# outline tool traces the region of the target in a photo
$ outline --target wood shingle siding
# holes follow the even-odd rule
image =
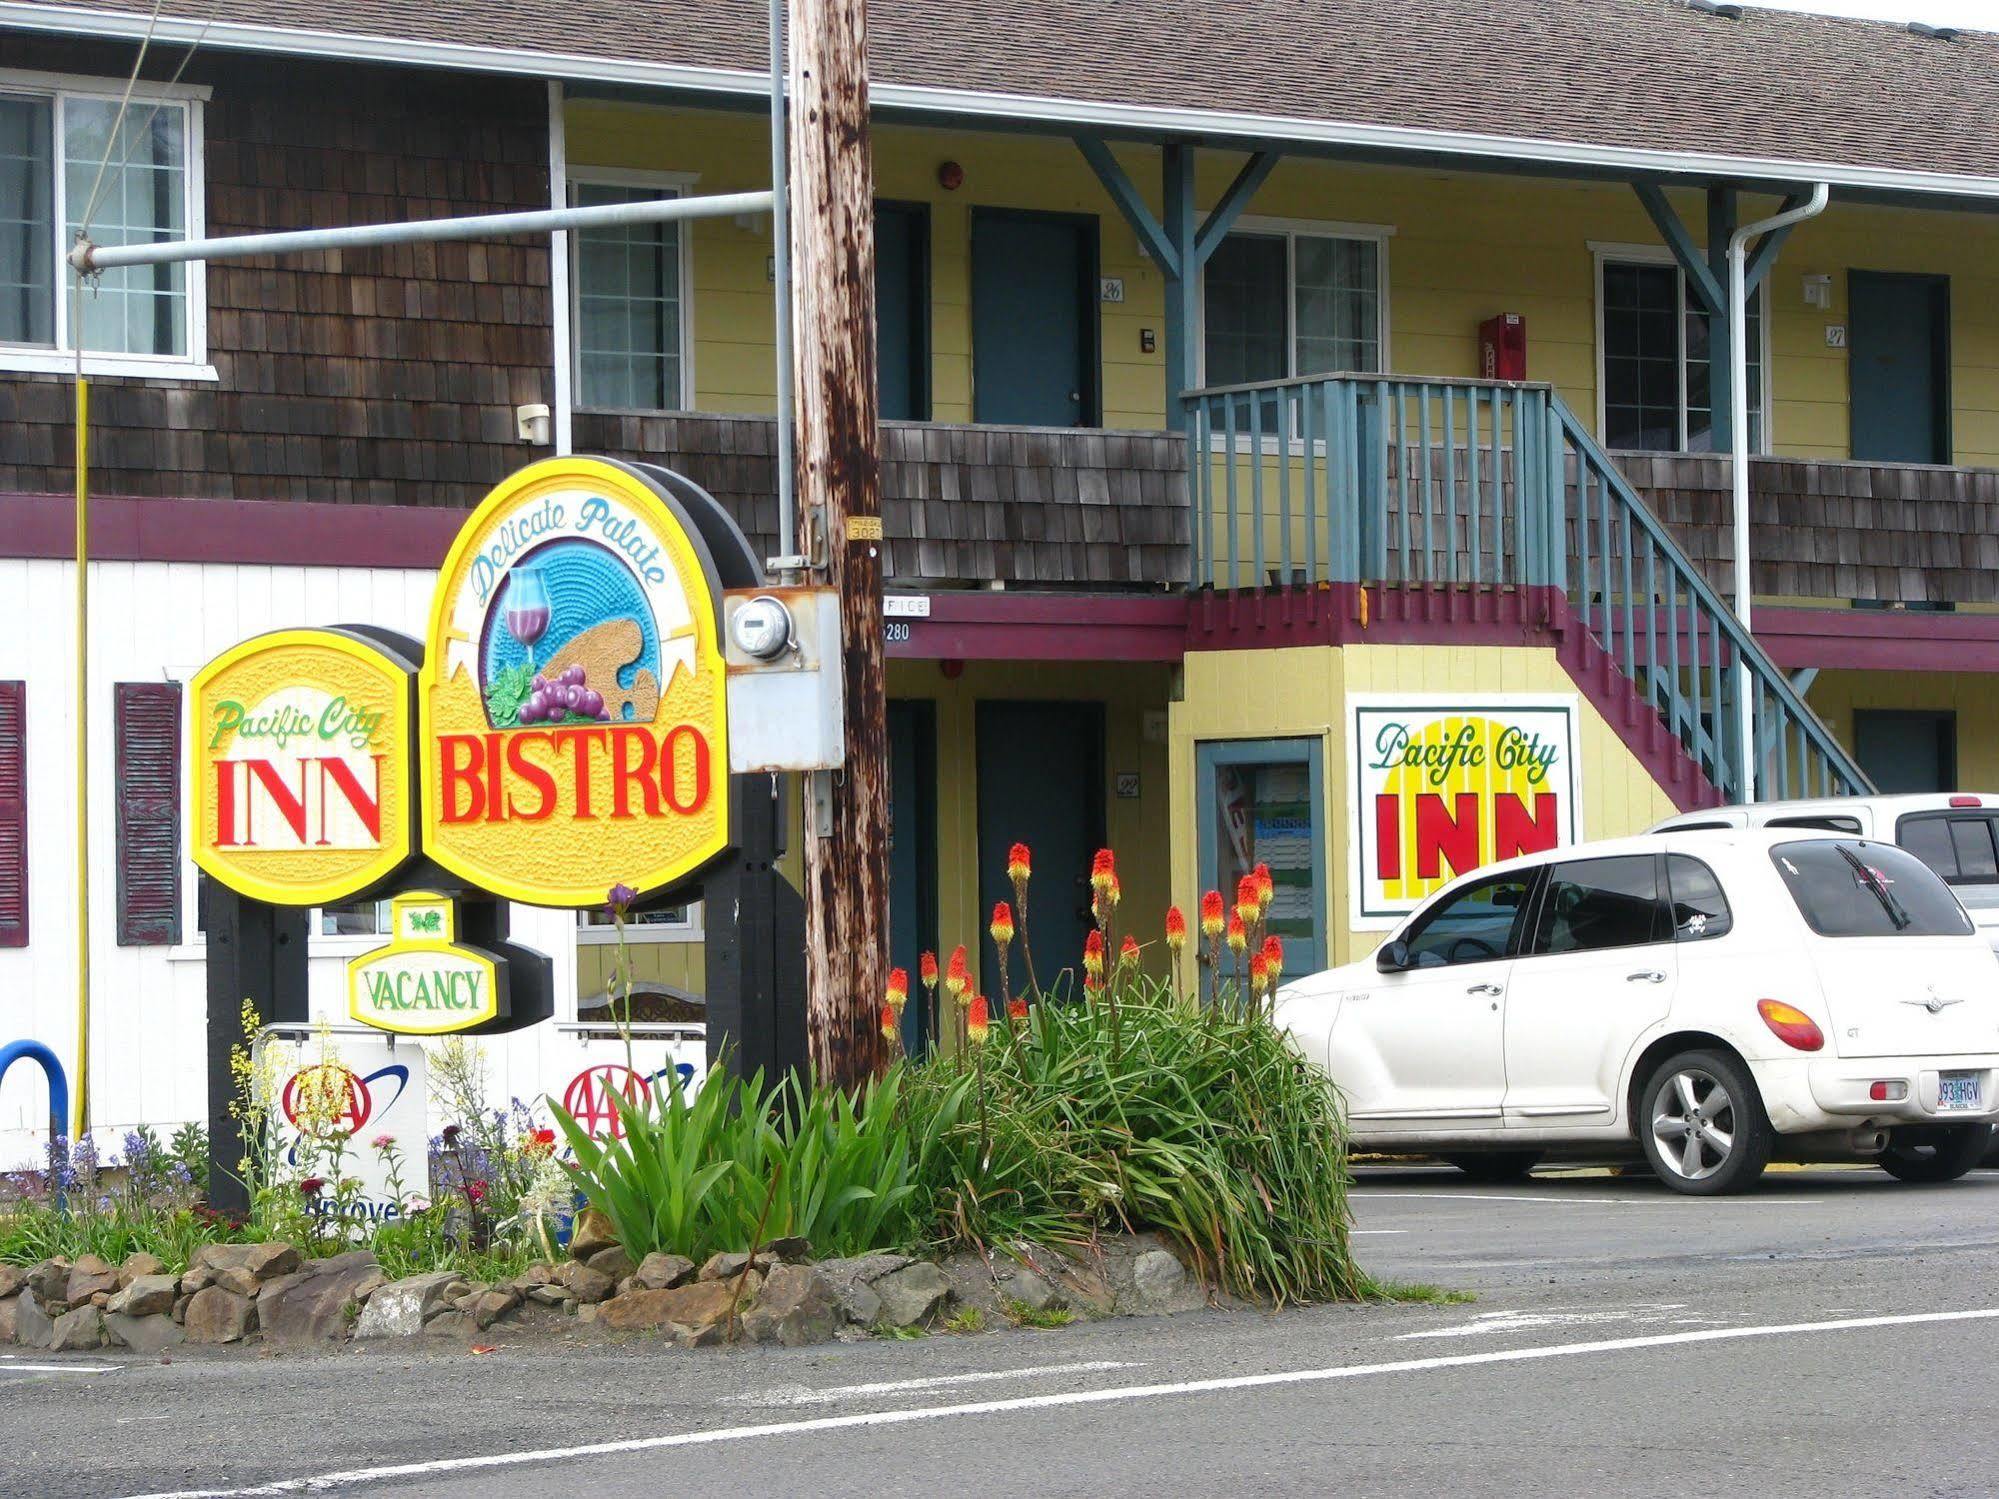
[[[1999,604],[1999,471],[1763,458],[1752,462],[1751,494],[1753,587],[1758,596],[1914,603]],[[1733,584],[1730,476],[1727,458],[1708,455],[1615,454],[1626,475],[1718,589],[1729,595]]]
[[[1167,433],[977,427],[891,422],[882,425],[885,575],[893,581],[1184,586],[1189,569],[1184,439]],[[572,428],[576,449],[673,467],[717,495],[767,557],[775,551],[774,422],[771,418],[675,414],[663,416],[578,412]]]
[[[495,481],[539,452],[514,439],[514,406],[551,400],[549,266],[545,239],[387,247],[213,264],[208,268],[208,350],[218,381],[92,379],[92,479],[101,493],[471,506]],[[205,112],[206,228],[213,235],[542,208],[548,205],[546,98],[541,83],[287,61],[280,65],[207,52],[188,66],[187,79],[214,88]],[[62,378],[0,374],[0,491],[63,493],[71,487],[71,390]],[[117,78],[130,67],[130,50],[10,40],[8,66]]]

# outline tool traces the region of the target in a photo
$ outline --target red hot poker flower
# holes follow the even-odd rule
[[[989,934],[997,946],[1004,950],[1015,937],[1015,927],[1012,909],[1006,901],[999,901],[994,906],[989,927]]]
[[[1229,915],[1226,933],[1226,939],[1229,947],[1239,955],[1247,948],[1247,928],[1239,911]]]
[[[899,1015],[906,1004],[908,993],[908,975],[906,969],[896,966],[889,973],[886,991],[886,1005]]]
[[[899,1030],[895,1007],[891,1004],[885,1002],[881,1009],[880,1022],[881,1034],[885,1040],[892,1041],[897,1037]]]
[[[972,998],[966,1019],[966,1029],[968,1040],[974,1045],[984,1045],[988,1038],[990,1019],[989,1004],[985,995],[976,995]]]
[[[1174,905],[1169,907],[1165,920],[1165,936],[1169,949],[1177,954],[1184,948],[1187,937],[1187,927],[1185,917],[1178,907]]]
[[[1282,973],[1283,957],[1282,942],[1275,934],[1266,937],[1262,947],[1261,955],[1268,969],[1270,981],[1274,985]]]
[[[1254,875],[1245,875],[1239,881],[1235,904],[1236,913],[1246,925],[1255,922],[1261,913],[1261,909]]]
[[[962,1003],[969,992],[970,986],[966,948],[961,944],[954,949],[949,961],[944,982],[948,991]]]
[[[1083,957],[1083,963],[1086,977],[1100,979],[1104,971],[1105,953],[1102,932],[1094,929],[1087,933]]]
[[[1249,968],[1252,992],[1260,993],[1266,988],[1269,982],[1268,964],[1263,955],[1259,953],[1251,958]]]
[[[1135,969],[1140,959],[1140,948],[1133,935],[1127,934],[1124,938],[1119,951],[1119,966],[1121,970],[1128,971]]]
[[[1101,848],[1094,856],[1091,875],[1091,885],[1094,892],[1101,896],[1106,894],[1116,882],[1114,852],[1107,848]]]
[[[1274,879],[1267,863],[1258,863],[1252,872],[1260,916],[1266,914],[1274,898]]]
[[[1222,935],[1226,919],[1224,899],[1218,890],[1209,890],[1202,898],[1200,919],[1202,934],[1211,942]]]
[[[1027,882],[1031,876],[1031,853],[1027,844],[1016,842],[1011,847],[1008,854],[1007,871],[1009,879],[1016,887]]]
[[[1024,1022],[1028,1016],[1028,1003],[1025,999],[1015,998],[1007,1001],[1007,1014],[1010,1021],[1016,1023]]]
[[[920,954],[919,973],[922,984],[928,989],[934,990],[939,982],[939,969],[935,952],[925,951]]]
[[[1104,893],[1104,898],[1109,907],[1115,909],[1121,899],[1121,884],[1114,871]]]

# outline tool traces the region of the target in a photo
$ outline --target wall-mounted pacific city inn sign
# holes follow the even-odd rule
[[[720,585],[707,549],[677,501],[643,472],[602,458],[559,458],[531,465],[500,484],[469,518],[450,550],[436,590],[418,696],[424,851],[442,867],[488,891],[533,904],[571,907],[600,903],[613,882],[645,892],[680,881],[728,847],[726,685],[718,638]]]
[[[386,645],[359,632],[336,629],[289,629],[258,636],[229,649],[195,674],[190,685],[191,852],[201,869],[231,888],[274,905],[311,906],[342,901],[384,878],[408,857],[413,846],[414,797],[409,758],[412,664]]]

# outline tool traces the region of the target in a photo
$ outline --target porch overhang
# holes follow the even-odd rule
[[[1999,672],[1999,613],[1963,613],[1888,609],[1820,608],[1759,606],[1755,613],[1755,635],[1771,657],[1787,670],[1818,669],[1908,672]]]

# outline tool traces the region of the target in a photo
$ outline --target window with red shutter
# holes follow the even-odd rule
[[[181,686],[176,682],[115,683],[116,848],[117,860],[117,940],[121,946],[179,943],[181,932],[181,842],[179,828]]]
[[[26,797],[25,684],[21,680],[0,681],[0,947],[25,947],[28,943],[27,816]]]

